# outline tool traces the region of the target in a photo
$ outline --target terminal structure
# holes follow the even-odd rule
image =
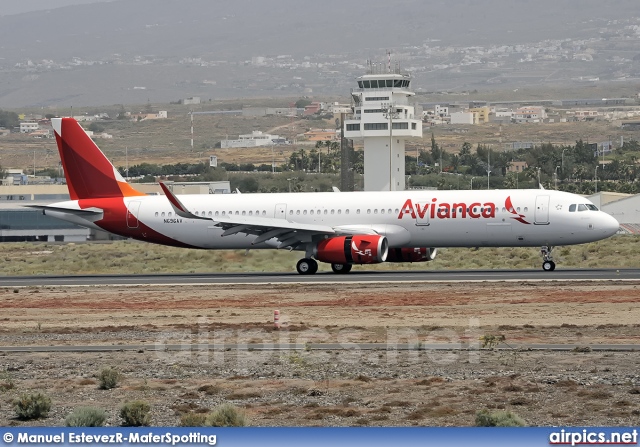
[[[415,93],[409,90],[411,80],[408,74],[401,73],[399,69],[394,70],[388,69],[386,73],[369,73],[357,78],[358,88],[352,90],[353,112],[345,121],[344,137],[351,139],[364,139],[364,191],[388,191],[405,189],[405,139],[409,137],[422,138],[422,120],[415,116],[415,109],[408,101]]]

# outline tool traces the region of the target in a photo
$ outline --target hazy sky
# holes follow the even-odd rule
[[[78,4],[95,3],[107,1],[114,1],[112,0],[2,0],[0,8],[0,15],[9,15],[35,11],[40,10],[54,9],[60,7]]]

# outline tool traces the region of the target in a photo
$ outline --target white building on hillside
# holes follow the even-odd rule
[[[449,116],[449,106],[447,106],[435,105],[435,110],[434,108],[435,116],[438,117],[444,117]]]
[[[20,122],[20,132],[23,133],[30,133],[34,131],[36,131],[40,129],[38,122],[34,121],[23,121],[25,122]]]
[[[451,120],[451,124],[474,124],[474,113],[472,112],[455,112],[450,114]]]
[[[522,107],[517,109],[514,114],[513,119],[516,123],[537,123],[542,121],[548,117],[544,108],[545,107],[533,106],[526,107]]]
[[[235,140],[221,140],[221,148],[246,148],[264,146],[268,146],[276,144],[282,144],[286,142],[286,139],[277,135],[264,134],[260,131],[254,131],[250,134],[239,135],[239,139]]]

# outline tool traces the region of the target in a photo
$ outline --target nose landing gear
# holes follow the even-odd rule
[[[543,262],[542,267],[544,271],[554,271],[556,266],[551,253],[553,247],[549,246],[542,246],[540,250],[543,258]]]

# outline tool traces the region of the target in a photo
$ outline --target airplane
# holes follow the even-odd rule
[[[353,265],[389,262],[428,262],[435,258],[439,247],[541,247],[543,271],[553,271],[556,266],[551,253],[554,246],[588,243],[610,237],[619,230],[619,223],[582,196],[559,191],[539,189],[493,190],[417,190],[378,192],[353,192],[175,195],[165,183],[159,182],[164,195],[148,195],[137,190],[125,180],[74,118],[52,118],[52,123],[71,200],[38,207],[44,214],[88,227],[143,241],[179,247],[203,249],[286,249],[304,252],[296,267],[298,273],[304,275],[317,273],[319,262],[329,263],[334,273],[349,273]]]

